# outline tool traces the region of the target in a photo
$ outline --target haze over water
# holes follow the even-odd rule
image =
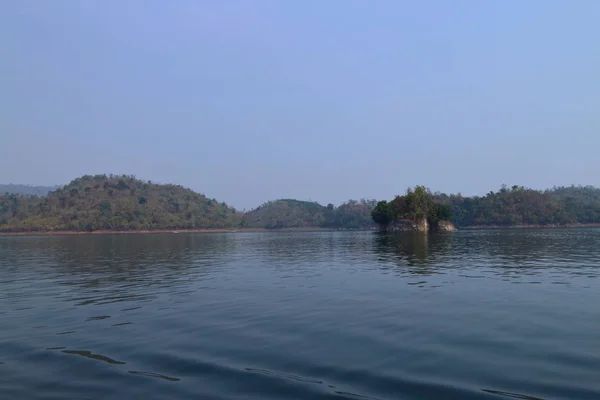
[[[597,372],[600,367],[600,282],[600,229],[532,231],[464,231],[448,234],[386,236],[363,232],[182,234],[28,237],[0,237],[0,398],[5,399],[351,399],[600,399],[600,387]]]

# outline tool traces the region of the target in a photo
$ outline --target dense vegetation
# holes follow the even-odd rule
[[[50,192],[54,190],[58,189],[58,186],[50,187],[52,186],[37,186],[14,184],[0,184],[0,194],[12,194],[28,196],[46,196]]]
[[[269,202],[245,214],[240,213],[223,203],[176,185],[160,185],[136,179],[132,176],[87,175],[74,180],[66,186],[51,192],[45,197],[10,194],[0,195],[0,231],[7,232],[65,230],[85,231],[106,230],[198,229],[207,228],[236,228],[240,227],[272,229],[299,228],[339,228],[356,229],[374,227],[370,214],[376,201],[349,201],[338,207],[332,205],[324,206],[317,203],[293,200],[280,200]]]
[[[159,185],[144,181],[138,180],[131,176],[88,175],[74,180],[64,187],[52,192],[47,197],[21,197],[14,195],[5,195],[0,198],[0,231],[27,231],[68,230],[89,231],[106,229],[117,230],[207,228],[219,228],[235,226],[241,221],[241,215],[225,204],[177,185]]]
[[[378,224],[385,225],[396,219],[410,219],[427,218],[431,224],[448,217],[457,227],[492,226],[505,227],[525,225],[554,226],[576,224],[600,224],[600,189],[589,186],[556,187],[545,191],[538,191],[518,186],[503,186],[497,191],[481,196],[468,197],[457,194],[432,193],[422,185],[390,201],[351,200],[337,207],[331,204],[324,206],[317,203],[287,199],[272,201],[246,213],[241,213],[223,203],[177,185],[160,185],[126,176],[87,175],[77,179],[45,196],[14,194],[0,194],[0,232],[67,230],[87,231],[102,230],[236,228],[240,227],[272,229],[303,228],[361,229],[372,228]]]
[[[36,196],[26,196],[15,194],[5,194],[0,196],[0,230],[8,230],[8,222],[14,224],[18,220],[34,214],[37,212],[41,198]]]
[[[373,221],[383,227],[388,226],[391,222],[399,220],[409,220],[414,221],[426,219],[429,224],[433,226],[441,220],[446,220],[450,218],[451,214],[451,207],[436,200],[433,194],[428,189],[423,186],[418,186],[413,189],[409,188],[404,196],[397,196],[391,201],[379,201],[371,213]]]
[[[430,222],[449,218],[457,227],[495,226],[500,227],[523,226],[560,226],[578,224],[600,224],[600,189],[589,186],[556,187],[545,191],[539,191],[518,186],[508,187],[504,184],[497,192],[492,191],[484,196],[467,197],[457,194],[432,193],[424,187],[418,187],[413,191],[409,190],[405,196],[398,196],[390,202],[380,201],[373,211],[373,218],[379,225],[385,225],[396,219],[411,219],[426,216]]]
[[[332,204],[329,203],[325,211],[325,221],[322,226],[325,227],[330,227],[352,229],[357,229],[374,227],[375,225],[371,217],[371,212],[374,208],[376,204],[376,200],[367,200],[363,199],[359,201],[350,200],[335,208]]]
[[[242,226],[247,227],[271,229],[275,229],[297,227],[311,227],[320,226],[323,221],[323,208],[320,204],[313,202],[302,201],[286,199],[268,202],[245,214],[242,222]]]
[[[435,194],[435,201],[452,207],[453,221],[457,226],[499,226],[593,224],[600,223],[600,189],[589,186],[556,187],[545,191],[538,191],[518,186],[510,188],[503,186],[498,192],[490,192],[484,196],[464,197],[459,194],[453,195]]]
[[[297,228],[305,228],[314,227],[355,229],[374,227],[370,215],[371,211],[375,205],[375,201],[361,200],[362,201],[351,200],[336,208],[332,203],[324,206],[314,202],[301,201],[289,199],[268,202],[244,215],[242,226],[248,227],[270,229]]]

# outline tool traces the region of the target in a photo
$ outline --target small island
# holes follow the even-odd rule
[[[397,196],[391,201],[379,201],[372,212],[372,218],[379,226],[381,231],[387,232],[410,231],[424,232],[437,231],[455,231],[456,229],[450,220],[452,212],[450,206],[442,204],[436,202],[433,194],[428,189],[423,186],[417,186],[413,189],[409,188],[404,196]]]

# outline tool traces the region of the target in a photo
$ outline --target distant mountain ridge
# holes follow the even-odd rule
[[[61,186],[39,186],[18,184],[14,184],[0,184],[0,194],[6,194],[4,193],[12,194],[16,194],[30,196],[46,196],[50,192],[56,190]]]

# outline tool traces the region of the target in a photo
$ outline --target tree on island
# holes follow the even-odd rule
[[[373,221],[382,227],[387,226],[394,220],[395,211],[393,207],[393,203],[384,200],[380,201],[376,204],[376,207],[372,210],[371,214]]]
[[[439,204],[435,202],[434,196],[429,189],[424,186],[416,186],[414,189],[408,188],[405,195],[401,196],[397,196],[391,201],[379,201],[372,212],[372,218],[382,229],[386,229],[392,222],[403,220],[415,223],[426,220],[430,226],[434,226],[440,221],[449,219],[451,215],[451,207],[447,205]]]

